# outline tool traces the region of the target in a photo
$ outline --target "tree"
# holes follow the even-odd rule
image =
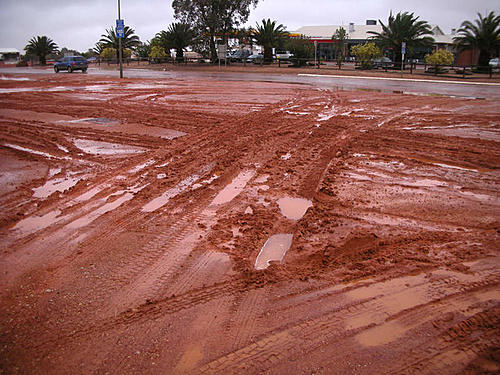
[[[483,67],[487,67],[490,59],[498,55],[500,47],[500,16],[496,16],[492,10],[485,18],[478,12],[478,19],[473,23],[469,21],[464,21],[458,31],[460,35],[454,38],[454,41],[460,50],[464,50],[479,49],[479,59],[478,64]]]
[[[195,37],[195,34],[190,25],[185,23],[178,22],[170,24],[166,32],[164,30],[157,35],[160,39],[164,39],[164,44],[170,46],[176,50],[176,61],[182,61],[183,59],[184,49],[192,44]]]
[[[168,57],[165,51],[162,47],[158,45],[155,45],[151,47],[151,52],[149,53],[149,57],[153,59],[155,61],[159,61]]]
[[[141,58],[147,58],[149,57],[151,52],[152,52],[152,47],[151,43],[147,41],[148,42],[142,43],[136,47],[136,51],[137,55]]]
[[[189,24],[195,31],[205,39],[205,43],[209,46],[212,62],[217,60],[216,37],[222,37],[225,41],[228,33],[238,26],[246,22],[250,13],[250,5],[256,6],[258,0],[173,0],[172,5],[175,17],[183,23]]]
[[[361,69],[371,69],[372,59],[382,56],[382,51],[372,42],[368,42],[361,45],[356,45],[351,48],[351,52],[356,56],[357,61],[361,61]]]
[[[116,57],[116,49],[109,47],[105,48],[101,51],[100,57],[106,60],[110,60]]]
[[[100,56],[104,49],[105,48],[102,43],[98,42],[97,42],[94,47],[93,50],[96,54]]]
[[[78,51],[66,48],[67,47],[62,47],[58,53],[58,58],[61,58],[65,56],[76,56],[81,55]]]
[[[282,43],[284,39],[288,34],[285,30],[285,28],[282,24],[276,25],[276,21],[267,20],[263,19],[261,26],[257,22],[257,26],[255,30],[253,30],[252,36],[256,44],[263,46],[264,50],[264,62],[272,62],[273,55],[272,48],[277,47]]]
[[[432,65],[433,69],[436,74],[440,72],[441,72],[441,68],[438,66],[443,65],[450,65],[453,63],[454,59],[453,53],[449,51],[443,50],[437,50],[431,54],[427,54],[425,57],[426,64]]]
[[[52,53],[56,53],[58,51],[58,47],[56,43],[52,39],[45,36],[37,36],[30,39],[28,43],[24,49],[28,54],[37,56],[41,65],[46,65],[46,56]]]
[[[340,69],[345,56],[346,45],[347,35],[347,31],[342,27],[341,27],[337,29],[332,37],[333,40],[336,40],[336,51],[337,63]]]
[[[370,31],[367,32],[374,35],[373,39],[381,48],[392,48],[393,52],[393,61],[398,64],[402,59],[401,48],[404,41],[406,44],[406,48],[411,56],[415,48],[420,47],[430,47],[435,39],[426,35],[432,35],[431,27],[426,21],[420,20],[418,16],[414,16],[414,13],[401,12],[394,16],[391,10],[387,25],[385,25],[379,20],[382,27],[382,33]]]
[[[164,51],[170,51],[173,47],[167,31],[163,30],[159,32],[158,32],[152,40],[151,43],[152,46],[158,46],[164,49]]]
[[[305,65],[307,59],[311,58],[314,52],[314,46],[310,39],[302,35],[299,38],[295,37],[287,38],[284,43],[286,50],[290,51],[293,55],[293,58],[291,58],[294,67],[299,67]]]
[[[111,27],[110,29],[106,29],[106,34],[102,34],[98,44],[101,44],[103,48],[115,48],[117,55],[117,59],[119,55],[119,39],[116,34],[115,29]],[[124,37],[120,39],[122,39],[122,49],[133,49],[140,44],[139,36],[135,35],[135,31],[128,26],[124,26]]]

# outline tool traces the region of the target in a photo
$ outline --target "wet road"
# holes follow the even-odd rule
[[[288,74],[225,72],[197,72],[187,71],[181,72],[163,71],[144,69],[126,69],[124,73],[126,77],[135,78],[173,78],[177,79],[188,78],[197,78],[236,81],[258,81],[288,83],[305,84],[320,88],[347,90],[370,90],[382,92],[394,93],[442,95],[449,96],[500,99],[500,83],[448,81],[402,78],[345,76],[307,74]],[[54,74],[51,68],[44,69],[22,68],[3,68],[0,73],[31,74]],[[87,74],[107,76],[117,76],[119,72],[90,67]]]

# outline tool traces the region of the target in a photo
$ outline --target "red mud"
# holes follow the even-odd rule
[[[0,373],[102,374],[415,374],[499,373],[499,354],[500,121],[499,101],[323,90],[303,85],[235,81],[118,79],[66,74],[38,77],[29,81],[0,81],[0,137],[0,252]],[[281,262],[272,262],[266,270],[255,271],[255,260],[266,241],[275,234],[293,234],[293,243]],[[312,207],[286,218],[277,202],[284,197],[310,199]]]

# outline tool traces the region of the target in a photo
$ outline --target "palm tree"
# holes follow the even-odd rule
[[[162,30],[163,31],[158,32],[152,40],[150,44],[162,47],[165,51],[169,51],[172,47],[168,33],[166,31]]]
[[[252,32],[252,36],[256,43],[264,47],[264,61],[268,62],[272,62],[272,48],[278,46],[288,34],[285,30],[285,28],[282,24],[276,25],[276,21],[262,19],[262,25],[257,24],[257,28]]]
[[[382,33],[370,31],[368,33],[373,34],[375,42],[382,48],[392,48],[394,56],[394,62],[399,64],[402,59],[401,48],[404,41],[410,55],[416,47],[430,47],[435,39],[426,35],[432,35],[431,27],[426,21],[420,20],[418,16],[414,16],[414,13],[401,12],[394,16],[391,10],[387,25],[385,25],[379,20],[382,27]]]
[[[460,50],[466,50],[479,49],[479,59],[478,64],[483,67],[488,65],[490,58],[498,56],[500,45],[500,16],[496,16],[492,10],[485,18],[479,12],[478,15],[479,18],[475,20],[475,24],[469,21],[464,21],[458,31],[460,35],[454,38],[454,41]]]
[[[117,58],[119,54],[119,39],[116,34],[115,30],[112,26],[110,29],[106,29],[106,34],[102,34],[98,44],[101,44],[101,48],[114,48],[117,52]],[[124,37],[120,39],[122,39],[122,49],[133,49],[140,44],[140,38],[136,35],[134,30],[127,26],[124,26]]]
[[[46,65],[46,56],[50,54],[58,51],[58,47],[56,43],[52,39],[45,36],[37,36],[30,39],[28,43],[24,49],[27,53],[33,55],[38,56],[41,65]]]
[[[176,61],[182,61],[183,57],[184,49],[192,44],[195,38],[195,34],[193,30],[189,24],[179,22],[170,24],[166,32],[162,37],[166,38],[170,46],[176,50]]]
[[[98,42],[94,45],[96,46],[92,49],[94,53],[95,53],[100,56],[104,49],[103,44],[99,42]]]
[[[337,62],[340,70],[345,54],[347,35],[347,31],[342,27],[341,27],[337,29],[332,37],[332,39],[337,41],[336,46],[337,58]]]

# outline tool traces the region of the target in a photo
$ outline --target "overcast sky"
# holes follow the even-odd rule
[[[409,11],[414,13],[430,23],[439,25],[445,33],[450,33],[452,28],[458,28],[463,20],[474,20],[478,11],[484,15],[491,10],[500,15],[500,0],[417,0],[413,1],[389,0],[260,0],[258,6],[252,10],[248,25],[253,25],[264,18],[270,18],[284,24],[290,32],[304,25],[316,25],[347,24],[351,22],[363,25],[367,18],[386,21],[390,12]],[[106,29],[114,25],[117,14],[117,0],[0,0],[0,48],[16,48],[22,51],[30,38],[37,35],[46,35],[54,40],[59,46],[84,51],[94,46]],[[142,41],[150,40],[159,31],[166,28],[174,19],[170,0],[121,0],[121,12],[126,24],[131,26]]]

